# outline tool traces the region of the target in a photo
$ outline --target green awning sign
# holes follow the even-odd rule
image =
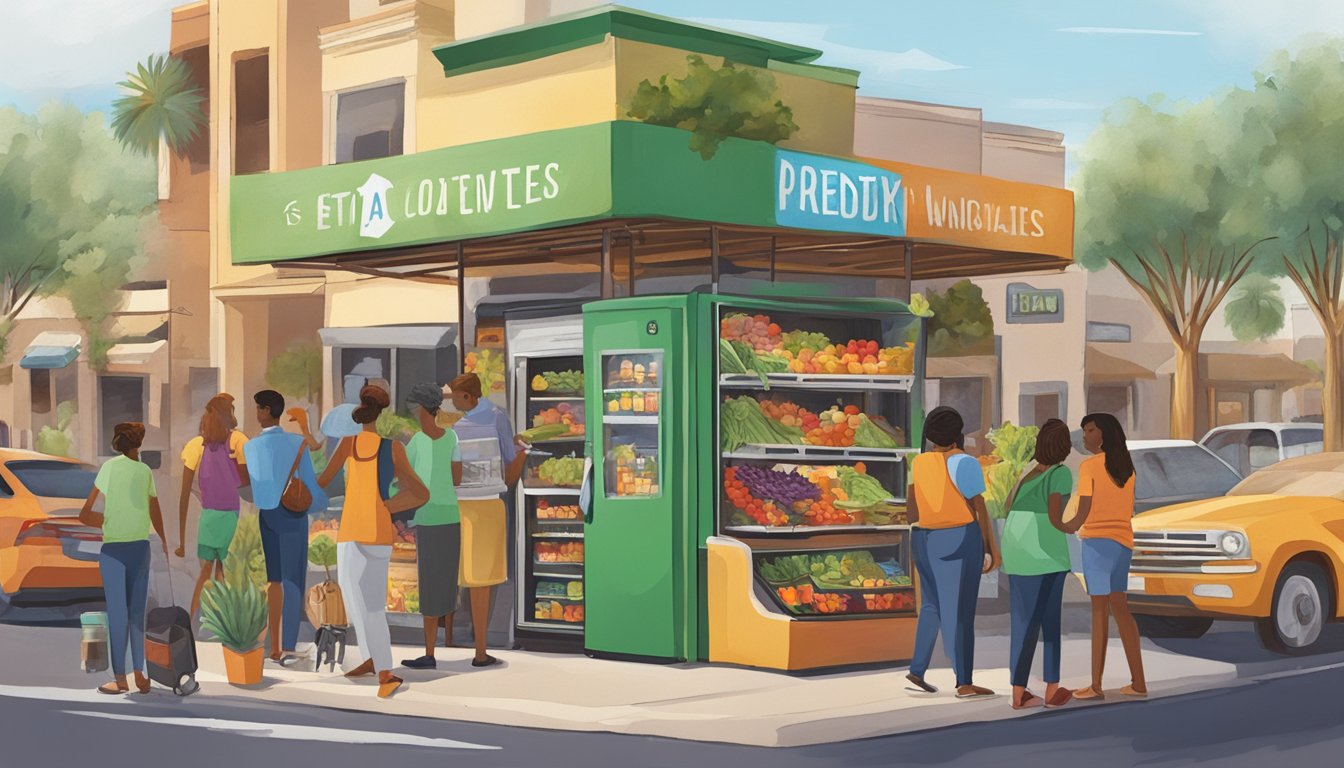
[[[689,149],[687,132],[628,121],[618,121],[427,151],[408,155],[286,172],[232,177],[230,196],[233,263],[266,263],[496,236],[610,218],[645,217],[902,237],[905,233],[905,195],[900,175],[853,160],[781,150],[763,142],[729,139],[708,162]]]

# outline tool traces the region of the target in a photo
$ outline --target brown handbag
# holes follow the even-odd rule
[[[331,626],[341,627],[348,624],[342,593],[337,583],[328,579],[308,589],[306,604],[307,617],[314,627]]]
[[[280,506],[296,517],[306,515],[312,503],[312,494],[304,482],[295,475],[304,453],[304,446],[300,445],[298,454],[289,472],[285,487],[280,500]]]

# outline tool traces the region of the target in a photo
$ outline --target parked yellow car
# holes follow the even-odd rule
[[[100,602],[103,598],[97,560],[102,531],[83,526],[77,516],[94,483],[95,473],[93,469],[74,460],[26,451],[0,448],[0,616],[21,609],[24,619],[63,618],[82,604]]]
[[[1200,637],[1215,619],[1254,620],[1262,643],[1273,651],[1291,654],[1308,653],[1320,639],[1325,623],[1344,617],[1340,598],[1344,587],[1344,452],[1290,458],[1252,474],[1222,497],[1157,509],[1134,518],[1135,547],[1129,582],[1129,603],[1146,635],[1158,637]]]

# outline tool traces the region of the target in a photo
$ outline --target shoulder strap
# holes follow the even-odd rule
[[[304,454],[305,445],[301,442],[295,459],[287,476],[285,485],[288,485],[293,479],[299,467]]]

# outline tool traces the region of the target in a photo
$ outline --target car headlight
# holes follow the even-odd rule
[[[1248,553],[1248,543],[1245,535],[1238,532],[1224,532],[1219,539],[1219,547],[1225,554],[1231,557],[1240,556],[1244,555]]]

